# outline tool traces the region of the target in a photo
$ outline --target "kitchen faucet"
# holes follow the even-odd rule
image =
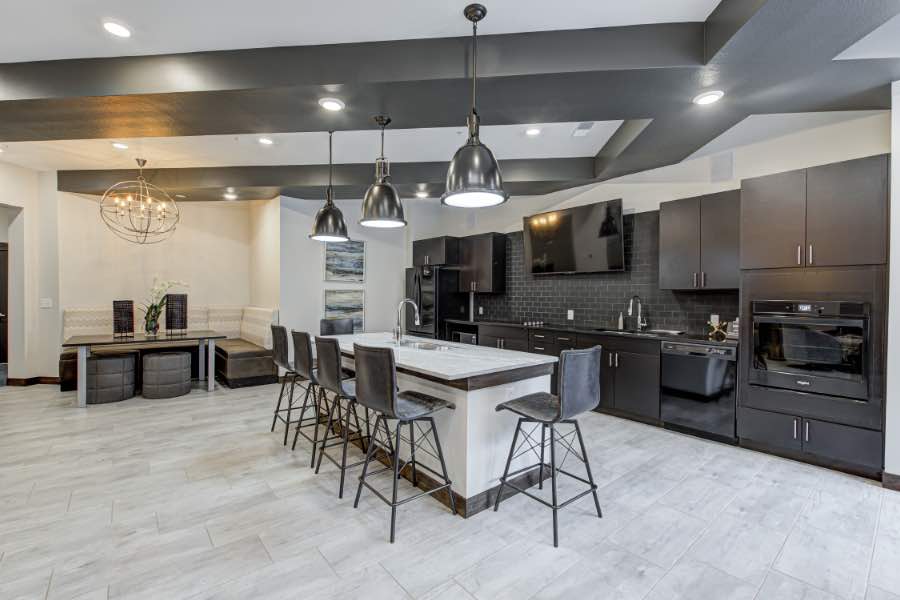
[[[634,295],[629,301],[627,312],[628,316],[630,317],[634,316],[634,301],[637,300],[637,312],[635,322],[635,330],[640,331],[647,324],[642,318],[642,307],[640,295]]]
[[[417,326],[421,324],[420,319],[419,309],[416,303],[412,299],[406,298],[399,303],[397,311],[397,326],[394,332],[394,337],[397,344],[401,344],[403,340],[403,330],[402,319],[403,309],[406,304],[411,304],[414,310],[414,322]]]

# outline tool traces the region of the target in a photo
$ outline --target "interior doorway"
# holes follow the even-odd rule
[[[0,242],[0,386],[6,386],[8,367],[8,276],[9,271],[8,266],[8,243]]]

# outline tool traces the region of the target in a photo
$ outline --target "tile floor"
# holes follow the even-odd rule
[[[417,501],[400,509],[397,544],[387,544],[389,510],[369,493],[354,511],[351,496],[336,500],[337,472],[329,465],[317,476],[310,470],[307,444],[292,454],[268,428],[277,386],[203,392],[172,400],[137,400],[80,410],[73,408],[74,395],[49,386],[0,389],[0,598],[79,599],[160,598],[422,598],[434,600],[525,598],[900,600],[900,495],[850,476],[592,413],[581,421],[600,489],[605,518],[596,519],[589,496],[561,514],[561,548],[552,548],[550,512],[525,498],[512,498],[496,513],[484,512],[467,521],[453,516],[435,501]]]

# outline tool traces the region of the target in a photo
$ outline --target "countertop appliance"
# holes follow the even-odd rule
[[[753,353],[749,379],[752,384],[866,400],[870,397],[866,364],[869,354],[869,307],[868,303],[831,301],[787,301],[768,300],[752,302],[752,335]]]
[[[661,365],[660,416],[664,424],[728,442],[736,442],[737,347],[697,342],[685,342],[663,341],[661,345]]]
[[[416,325],[412,311],[407,311],[405,320],[406,332],[413,336],[441,339],[445,335],[444,324],[445,320],[452,317],[459,317],[465,315],[466,295],[458,292],[458,271],[450,268],[423,266],[405,269],[405,289],[406,297],[411,299],[419,306],[420,324]]]

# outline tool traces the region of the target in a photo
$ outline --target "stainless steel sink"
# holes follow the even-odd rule
[[[676,330],[654,329],[650,329],[645,331],[651,334],[668,335],[672,336],[679,335],[683,335],[685,331]]]
[[[449,350],[449,346],[437,344],[429,342],[403,341],[399,345],[406,347],[419,350],[438,351],[445,351]]]

